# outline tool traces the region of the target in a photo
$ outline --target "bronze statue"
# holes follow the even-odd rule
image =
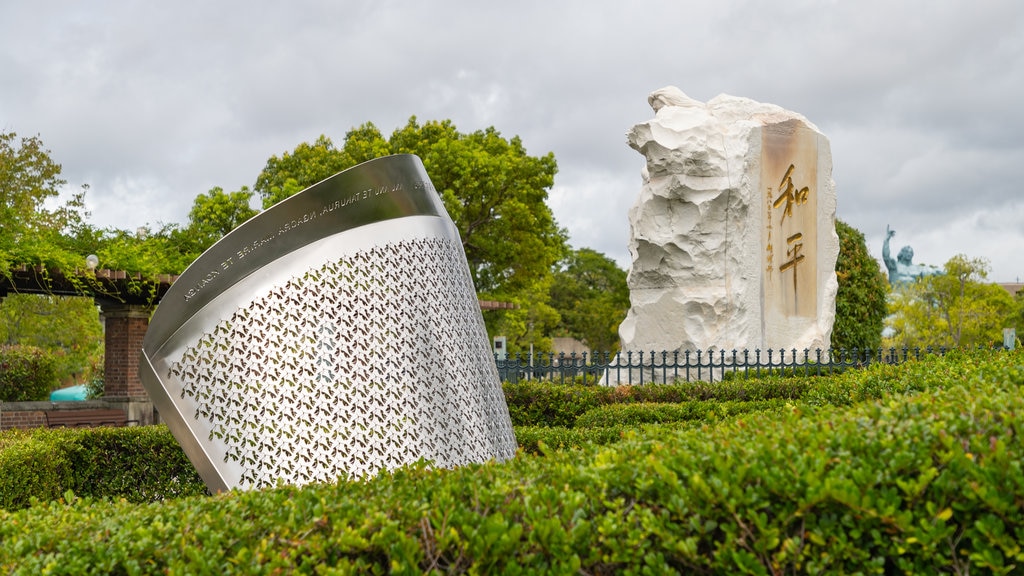
[[[940,269],[930,266],[912,264],[914,252],[910,245],[902,247],[895,261],[891,256],[889,245],[891,239],[896,233],[887,224],[887,231],[882,250],[883,259],[887,269],[890,285],[895,286],[899,284],[911,283],[916,279],[941,273]]]

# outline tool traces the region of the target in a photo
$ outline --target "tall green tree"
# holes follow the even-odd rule
[[[550,339],[545,336],[558,324],[558,313],[548,304],[552,268],[566,252],[566,234],[557,224],[546,201],[557,167],[553,154],[530,156],[518,136],[507,140],[493,127],[470,133],[460,133],[450,120],[418,123],[415,117],[387,138],[370,122],[348,132],[340,149],[323,135],[312,144],[300,144],[294,151],[270,158],[253,187],[266,207],[337,172],[373,158],[391,154],[410,153],[420,157],[450,216],[457,226],[477,290],[481,298],[516,302],[518,309],[488,312],[485,317],[490,333],[509,336],[509,351],[524,350],[531,344],[540,349],[550,349]]]
[[[81,262],[68,253],[66,235],[72,234],[82,226],[87,215],[84,208],[84,195],[88,187],[84,187],[63,203],[55,203],[67,181],[61,178],[61,166],[54,161],[38,136],[18,138],[15,132],[0,132],[0,274],[7,273],[11,266],[19,264],[42,265],[64,269]]]
[[[352,167],[365,160],[354,160],[343,150],[339,150],[327,136],[321,134],[314,143],[300,143],[294,151],[271,157],[256,180],[254,191],[258,193],[265,209],[302,190],[345,169]],[[365,157],[366,160],[389,154],[384,141],[385,148],[380,149],[375,156]]]
[[[190,232],[212,239],[211,244],[228,233],[241,224],[258,213],[250,204],[253,193],[246,185],[236,192],[226,192],[220,187],[215,187],[205,194],[196,197],[188,216],[189,220],[188,228]]]
[[[92,298],[45,295],[41,294],[8,294],[0,303],[0,344],[11,345],[29,345],[42,349],[54,358],[59,381],[80,383],[87,380],[102,367],[103,341],[102,326],[96,305]]]
[[[197,195],[189,212],[187,225],[162,224],[158,227],[143,226],[134,231],[115,229],[99,229],[83,225],[70,240],[80,254],[93,253],[99,257],[99,268],[126,270],[147,277],[154,277],[161,274],[179,274],[208,248],[226,234],[257,213],[249,204],[254,193],[244,185],[239,191],[225,192],[221,187],[214,187],[208,193]]]
[[[835,350],[877,350],[881,344],[887,307],[888,282],[877,262],[868,251],[863,233],[842,221],[836,219],[836,230],[840,240],[840,249],[836,264],[838,284],[835,319],[831,339],[831,347]]]
[[[1011,326],[1018,309],[1012,296],[1002,287],[986,281],[989,268],[986,259],[956,255],[944,264],[944,274],[924,277],[913,283],[901,286],[893,291],[892,315],[889,322],[894,334],[887,343],[897,347],[965,347],[988,346],[1002,342],[1002,328]]]
[[[554,274],[551,287],[551,304],[560,314],[559,332],[582,341],[594,352],[617,352],[619,347],[618,327],[624,319],[630,305],[627,275],[614,261],[603,254],[588,248],[581,248],[570,252],[559,264]]]
[[[9,275],[14,265],[44,266],[48,270],[72,270],[84,267],[85,252],[81,251],[79,240],[92,234],[85,221],[87,214],[84,207],[85,185],[65,201],[60,202],[61,190],[68,184],[61,176],[61,168],[38,136],[19,138],[15,132],[0,131],[0,275]],[[0,300],[0,343],[37,346],[53,357],[61,380],[84,380],[101,364],[102,329],[93,299],[46,295],[10,293]]]
[[[1024,339],[1024,290],[1018,290],[1014,298],[1016,309],[1007,327],[1015,329],[1016,346],[1021,346],[1020,342]]]

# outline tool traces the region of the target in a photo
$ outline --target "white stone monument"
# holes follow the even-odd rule
[[[666,87],[648,97],[656,118],[634,126],[627,134],[628,144],[646,157],[641,193],[629,213],[631,266],[629,280],[631,307],[619,330],[624,359],[628,353],[674,351],[764,351],[829,349],[837,287],[835,266],[840,244],[835,228],[836,199],[829,142],[817,128],[800,114],[744,98],[721,95],[706,103],[691,99],[676,87]],[[610,382],[625,381],[627,373],[611,371]],[[657,374],[648,373],[643,381],[659,380]]]

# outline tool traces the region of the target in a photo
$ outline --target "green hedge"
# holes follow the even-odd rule
[[[503,388],[511,420],[514,426],[552,426],[571,427],[578,416],[589,410],[608,402],[614,388],[574,385],[559,385],[548,382],[536,381],[522,381],[518,383],[504,383]]]
[[[637,432],[637,427],[613,426],[594,428],[575,428],[536,426],[516,426],[514,430],[519,449],[528,454],[545,454],[555,450],[577,449],[590,445],[605,445],[620,441],[626,436]]]
[[[43,350],[34,346],[14,345],[12,346],[0,346],[0,402],[44,401],[49,399],[49,393],[59,387],[59,381],[55,359]]]
[[[677,404],[644,402],[631,404],[610,404],[589,410],[578,417],[573,427],[549,426],[515,426],[515,434],[519,448],[528,454],[546,454],[553,450],[579,449],[591,445],[607,445],[623,439],[670,429],[694,428],[714,423],[724,418],[753,412],[779,410],[786,406],[788,401],[778,399],[746,402],[724,401],[696,401]]]
[[[880,398],[887,394],[905,394],[925,391],[968,380],[974,376],[983,366],[1010,361],[1020,357],[1021,351],[1009,352],[994,350],[978,350],[972,351],[954,350],[944,355],[930,355],[898,365],[874,364],[865,369],[851,370],[839,376],[805,379],[813,383],[802,396],[803,400],[811,404],[848,406],[856,403]]]
[[[865,368],[818,376],[802,377],[773,374],[739,376],[725,381],[709,382],[686,382],[606,387],[555,384],[536,380],[502,384],[514,426],[547,426],[572,427],[580,416],[589,411],[608,405],[638,403],[681,403],[697,401],[759,401],[780,400],[803,401],[811,404],[846,406],[892,394],[919,392],[969,377],[983,364],[1006,354],[1001,351],[977,350],[973,351],[952,351],[943,356],[930,355],[898,365],[873,364]]]
[[[36,441],[31,434],[15,431],[6,431],[0,435],[0,509],[15,509],[27,507],[33,500],[49,501],[60,497],[71,485],[70,465],[66,453],[54,447],[50,442]]]
[[[843,406],[891,394],[921,391],[970,378],[984,364],[1012,357],[1000,352],[955,352],[943,357],[935,356],[898,366],[877,365],[836,376],[800,379],[771,377],[708,384],[704,382],[607,388],[553,385],[531,382],[505,386],[518,443],[527,454],[610,444],[629,434],[646,433],[660,427],[644,425],[662,422],[661,428],[685,428],[681,421],[704,423],[752,410],[775,409],[787,403]],[[69,489],[82,496],[124,498],[134,502],[145,502],[179,495],[203,493],[202,483],[165,427],[109,430],[39,431],[28,435],[12,431],[0,434],[0,507],[15,509],[27,506],[33,497],[43,501],[57,499]]]
[[[176,497],[206,493],[205,485],[166,426],[76,429],[67,428],[9,431],[0,434],[0,509],[16,509],[28,506],[33,499],[44,501],[58,499],[69,490],[80,496],[123,499],[134,503],[151,502]]]
[[[740,414],[781,409],[787,401],[779,399],[752,401],[695,401],[679,403],[658,403],[646,402],[630,404],[616,404],[599,407],[584,413],[575,422],[574,428],[586,428],[616,426],[637,426],[645,424],[653,424],[692,421],[712,422]]]
[[[509,462],[440,470],[415,465],[367,481],[175,499],[147,506],[69,498],[15,512],[0,512],[0,572],[16,574],[205,573],[225,574],[327,573],[582,573],[855,574],[1012,573],[1024,565],[1024,393],[1024,355],[1006,355],[977,362],[972,369],[946,366],[955,376],[916,395],[890,395],[850,407],[797,405],[768,414],[745,414],[698,430],[653,428],[643,434],[628,434],[615,445],[519,456]],[[872,381],[877,389],[908,384],[884,374]]]
[[[541,381],[525,381],[513,384],[505,383],[503,387],[513,426],[549,426],[572,427],[580,416],[594,409],[615,404],[648,403],[681,403],[695,401],[710,401],[795,400],[803,397],[814,384],[808,380],[766,376],[762,378],[711,383],[696,382],[669,384],[628,385],[614,387],[602,387],[575,385],[559,385]]]

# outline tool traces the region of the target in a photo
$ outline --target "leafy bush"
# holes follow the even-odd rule
[[[777,376],[765,376],[761,378],[739,379],[722,382],[683,382],[672,384],[625,385],[615,387],[603,387],[572,385],[558,385],[541,381],[525,381],[502,384],[513,426],[549,426],[572,427],[580,415],[605,405],[651,402],[656,403],[679,403],[693,401],[741,401],[783,399],[796,400],[801,398],[817,383],[812,378],[785,378]]]
[[[591,428],[575,428],[536,426],[517,426],[514,431],[520,450],[528,454],[545,454],[553,451],[578,449],[588,446],[606,445],[617,442],[630,435],[638,432],[638,427],[620,426],[597,427]]]
[[[672,385],[654,386],[624,387],[616,393],[629,397],[633,401],[679,402],[700,400],[739,401],[781,399],[796,400],[802,398],[810,388],[817,384],[817,378],[787,378],[776,375],[767,375],[756,378],[749,378],[709,383],[704,381],[682,382]]]
[[[888,280],[879,268],[878,263],[867,248],[863,233],[842,221],[837,219],[834,224],[840,241],[840,249],[836,265],[836,273],[838,280],[835,309],[835,322],[831,337],[832,349],[874,349],[880,345],[887,307]]]
[[[34,441],[31,435],[20,431],[6,431],[0,434],[0,509],[17,509],[27,507],[33,500],[48,501],[59,498],[72,484],[69,472],[69,464],[65,454],[45,442]]]
[[[46,401],[50,392],[58,388],[59,382],[54,359],[42,350],[33,346],[14,345],[12,346],[0,346],[0,401],[7,402],[32,401]]]
[[[0,434],[0,508],[15,509],[27,506],[32,498],[44,501],[56,499],[69,490],[79,495],[97,498],[120,498],[134,503],[150,502],[187,495],[206,493],[205,485],[166,426],[76,429],[37,429],[30,432],[8,431]]]
[[[504,394],[513,426],[537,426],[541,425],[571,427],[578,416],[591,409],[607,402],[613,389],[604,387],[568,385],[556,385],[549,382],[537,381],[521,381],[517,383],[503,383]]]
[[[612,446],[593,446],[450,470],[415,465],[365,481],[177,499],[139,506],[72,496],[16,512],[0,512],[0,572],[15,574],[202,573],[593,573],[857,573],[862,574],[1011,573],[1024,563],[1024,469],[1020,456],[1024,451],[1024,356],[1008,354],[974,363],[967,378],[936,385],[917,395],[889,395],[851,407],[795,406],[768,414],[751,413],[696,430],[653,427],[643,433],[628,433]]]
[[[772,400],[740,401],[697,401],[678,403],[654,403],[648,402],[629,404],[616,404],[599,407],[586,412],[575,421],[575,428],[588,428],[614,426],[638,426],[644,424],[652,424],[693,421],[702,422],[712,422],[737,415],[746,413],[781,409],[785,404],[785,400],[776,399]]]
[[[827,404],[845,406],[856,403],[880,398],[887,394],[906,394],[934,389],[969,380],[984,366],[1014,358],[1014,354],[1001,351],[983,349],[970,351],[964,350],[954,350],[942,355],[925,355],[918,359],[897,365],[880,363],[872,364],[866,368],[848,371],[833,377],[806,379],[810,384],[802,397],[806,402],[819,405]]]
[[[85,383],[87,392],[87,397],[91,399],[100,398],[105,394],[105,374],[102,367],[93,373],[92,377]]]

